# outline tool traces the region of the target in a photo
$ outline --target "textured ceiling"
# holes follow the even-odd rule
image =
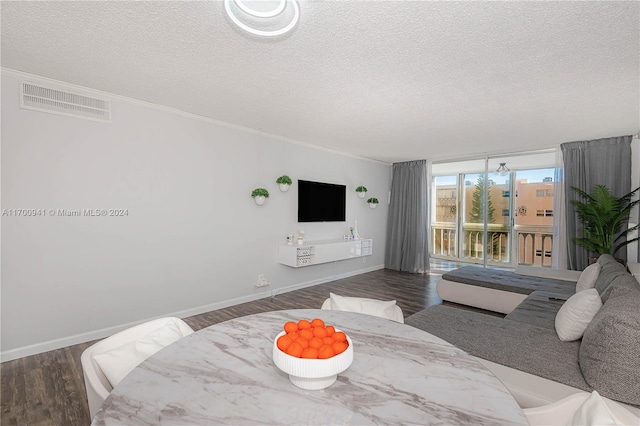
[[[302,142],[389,162],[426,158],[435,159],[467,157],[481,153],[505,153],[545,147],[569,141],[635,133],[640,129],[640,2],[494,2],[300,1],[300,23],[288,37],[268,41],[247,37],[223,16],[222,3],[213,1],[179,2],[1,2],[2,66],[190,112]]]

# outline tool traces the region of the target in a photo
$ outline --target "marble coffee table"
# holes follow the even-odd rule
[[[199,331],[162,350],[140,365],[114,389],[93,421],[95,425],[174,425],[255,424],[272,425],[289,424],[356,425],[371,424],[527,425],[524,414],[512,396],[495,376],[465,352],[430,334],[410,326],[362,314],[323,310],[288,310],[251,315],[220,323]],[[286,321],[317,318],[345,331],[354,342],[354,359],[352,365],[338,376],[337,382],[323,390],[312,391],[300,389],[291,384],[287,375],[276,367],[272,360],[273,339]]]

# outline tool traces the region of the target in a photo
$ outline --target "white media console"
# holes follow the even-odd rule
[[[310,241],[300,245],[295,244],[291,245],[284,243],[279,246],[279,263],[295,268],[336,261],[372,255],[372,251],[373,239],[350,240],[338,239],[336,240]]]

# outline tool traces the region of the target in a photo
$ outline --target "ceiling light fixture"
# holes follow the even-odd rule
[[[506,163],[499,163],[499,166],[497,170],[496,169],[496,173],[498,173],[502,176],[503,176],[507,175],[510,171],[508,167],[506,167]]]
[[[225,11],[229,17],[238,27],[251,34],[262,37],[275,37],[285,34],[293,29],[299,20],[299,8],[296,0],[274,0],[276,6],[270,10],[257,10],[247,5],[247,0],[224,0],[224,5]],[[281,16],[290,3],[293,9],[293,15],[287,25],[275,30],[260,29],[260,26],[265,27],[272,27],[279,22]],[[239,18],[243,18],[247,21],[251,21],[252,25],[246,23]],[[264,4],[269,3],[266,1],[258,3]]]

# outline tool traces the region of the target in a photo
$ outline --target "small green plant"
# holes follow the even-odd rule
[[[374,204],[378,204],[379,202],[377,198],[373,197],[372,197],[367,200],[367,203]]]
[[[292,183],[292,181],[290,177],[286,175],[283,175],[278,178],[277,177],[276,183],[278,184],[282,184],[291,185]]]
[[[613,255],[620,249],[630,243],[637,241],[640,238],[635,238],[616,244],[621,238],[638,229],[640,224],[627,229],[624,225],[628,222],[629,212],[640,202],[631,200],[640,187],[623,196],[619,197],[611,193],[605,185],[595,185],[590,194],[578,188],[572,187],[575,192],[587,202],[572,199],[571,203],[575,206],[576,212],[584,225],[582,237],[573,239],[575,243],[598,255],[603,254],[609,254]]]
[[[257,188],[252,191],[251,196],[252,197],[254,198],[260,196],[267,198],[269,197],[269,192],[264,188]]]
[[[359,193],[363,192],[367,192],[367,188],[364,186],[358,186],[355,191]]]

